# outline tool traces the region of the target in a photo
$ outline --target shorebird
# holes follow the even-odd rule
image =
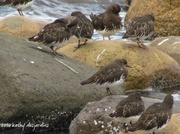
[[[124,81],[128,74],[128,70],[127,68],[132,66],[130,66],[128,65],[126,60],[124,59],[117,59],[107,65],[103,67],[97,72],[89,78],[86,80],[81,82],[81,85],[92,84],[94,83],[97,84],[101,85],[102,87],[106,87],[106,88],[108,95],[112,95],[111,90],[110,92],[110,87],[117,86],[123,84]]]
[[[91,22],[84,14],[79,11],[75,11],[71,13],[71,16],[76,17],[78,18],[78,22],[76,26],[75,24],[71,29],[71,34],[76,36],[78,39],[78,45],[74,51],[75,51],[79,48],[87,43],[88,39],[91,39],[93,35],[94,31],[94,28]],[[85,42],[82,44],[80,44],[81,40],[84,40],[85,38]]]
[[[16,8],[20,16],[24,16],[23,15],[22,9],[23,10],[32,4],[34,0],[0,0],[0,5],[8,5],[12,7]]]
[[[166,127],[166,126],[169,122],[171,118],[173,105],[174,101],[173,102],[173,97],[169,94],[168,96],[167,94],[162,103],[156,103],[150,106],[144,111],[140,117],[137,122],[128,128],[128,131],[131,132],[138,130],[144,130],[149,134],[154,134],[159,131]]]
[[[118,118],[118,119],[121,123],[125,123],[124,124],[125,129],[127,125],[131,125],[137,122],[137,121],[142,113],[145,109],[144,104],[141,97],[139,93],[135,92],[133,92],[129,94],[128,97],[120,101],[116,107],[115,111],[108,116]]]
[[[103,36],[103,41],[104,39],[104,37],[108,37],[110,41],[110,36],[115,34],[115,33],[119,32],[123,25],[122,25],[121,21],[121,17],[119,15],[120,10],[121,12],[121,8],[119,4],[113,3],[115,4],[110,5],[106,10],[105,12],[98,15],[93,14],[92,12],[90,16],[90,17],[95,30],[100,34]]]
[[[147,39],[147,38],[155,35],[154,27],[154,23],[155,19],[153,15],[149,14],[146,14],[146,15],[139,17],[134,18],[126,28],[126,32],[124,36],[121,38],[128,38],[133,41],[137,41],[138,46],[142,48],[146,48],[144,44],[143,44],[141,40]]]
[[[41,42],[45,45],[50,47],[55,55],[62,55],[57,52],[56,51],[64,44],[68,41],[71,36],[72,36],[70,32],[70,28],[77,24],[78,22],[77,18],[72,16],[66,18],[62,18],[58,19],[51,23],[46,25],[40,32],[33,36],[29,38],[29,41],[40,42]]]

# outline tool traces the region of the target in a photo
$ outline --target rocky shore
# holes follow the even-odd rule
[[[39,31],[44,25],[44,23],[38,23],[23,17],[16,17],[12,16],[0,21],[0,61],[1,65],[0,76],[1,80],[0,85],[0,119],[2,123],[13,123],[17,124],[20,122],[26,126],[30,123],[35,124],[41,124],[43,123],[49,127],[38,127],[34,129],[34,127],[24,127],[24,131],[32,131],[33,129],[38,132],[42,131],[59,130],[63,130],[68,129],[72,120],[79,114],[77,118],[81,116],[82,110],[86,104],[101,103],[103,98],[107,95],[105,89],[93,85],[81,86],[80,82],[93,74],[101,67],[113,60],[113,59],[122,57],[126,59],[133,68],[129,70],[129,74],[126,82],[125,87],[118,87],[112,90],[114,96],[107,98],[114,102],[117,102],[121,96],[115,96],[120,94],[124,94],[123,91],[136,90],[140,90],[151,87],[155,90],[167,89],[170,93],[172,89],[180,87],[180,70],[178,54],[179,46],[179,37],[174,37],[158,38],[153,41],[151,45],[144,50],[138,47],[136,43],[131,43],[118,40],[104,41],[89,41],[87,45],[73,52],[74,48],[78,43],[72,38],[66,45],[58,50],[64,55],[64,58],[54,56],[50,49],[41,44],[29,42],[27,39]],[[103,106],[107,107],[112,106],[112,111],[116,103],[112,104],[104,101]],[[173,122],[179,121],[178,114],[173,115]],[[147,99],[147,102],[153,103],[155,99]],[[0,131],[6,131],[6,128],[0,127]],[[174,113],[179,113],[178,107]],[[168,38],[168,42],[164,42],[162,41]],[[100,53],[102,53],[98,60],[97,58]],[[171,51],[166,51],[172,48],[174,49]],[[162,42],[163,45],[156,45]],[[166,46],[170,47],[165,50]],[[22,131],[23,127],[18,130]],[[164,48],[159,47],[164,45]]]

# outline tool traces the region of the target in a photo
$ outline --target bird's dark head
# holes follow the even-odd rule
[[[121,10],[121,8],[119,4],[113,3],[115,4],[110,5],[107,9],[106,12],[110,13],[119,14],[119,13]]]
[[[77,17],[72,16],[68,16],[70,17],[62,18],[55,20],[56,23],[62,23],[66,25],[67,27],[71,27],[77,24],[78,20]]]
[[[122,58],[123,59],[117,59],[117,62],[119,62],[119,64],[126,65],[124,66],[132,68],[133,67],[129,66],[126,60]]]
[[[133,92],[129,94],[128,97],[132,98],[136,98],[136,100],[142,100],[139,92]]]
[[[71,16],[74,16],[78,17],[85,16],[79,11],[75,11],[71,13]]]
[[[167,94],[169,95],[166,95],[163,101],[163,104],[167,105],[170,109],[172,108],[174,103],[173,96],[171,94]]]
[[[145,15],[150,19],[150,20],[155,21],[155,19],[153,13]]]

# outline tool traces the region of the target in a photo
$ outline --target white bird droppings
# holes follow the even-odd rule
[[[159,43],[158,42],[158,46],[162,45],[163,43],[169,40],[168,38],[163,40]]]
[[[98,124],[96,120],[94,120],[94,124],[97,125]]]
[[[34,61],[30,61],[31,64],[34,64]]]

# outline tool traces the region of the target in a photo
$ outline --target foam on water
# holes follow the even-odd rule
[[[86,1],[82,0],[58,0],[35,0],[33,4],[29,7],[27,8],[23,11],[25,16],[25,17],[47,22],[51,22],[58,18],[70,16],[70,14],[74,11],[80,11],[84,13],[88,18],[92,11],[94,14],[98,14],[104,11],[105,11],[106,8],[112,1],[112,0],[94,0],[95,1],[89,0]],[[2,19],[5,17],[15,15],[19,15],[16,9],[8,6],[1,6],[0,9],[0,19]],[[110,39],[120,39],[123,37],[121,36],[125,31],[126,30],[121,30],[120,33],[110,37],[112,38]],[[95,31],[95,32],[92,38],[94,39],[92,40],[102,40],[102,36],[100,35]],[[120,15],[123,19],[124,18],[126,13],[122,11],[121,10]],[[117,2],[117,0],[113,0],[114,3],[115,2]],[[119,0],[118,3],[120,3]]]

